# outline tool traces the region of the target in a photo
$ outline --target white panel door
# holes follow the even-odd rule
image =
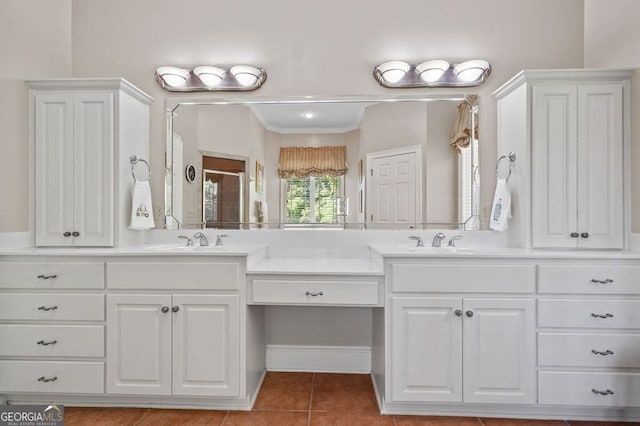
[[[239,336],[239,295],[173,295],[173,395],[240,396],[240,359]]]
[[[171,391],[171,295],[133,294],[126,295],[107,295],[107,381],[106,392],[112,394],[170,395]]]
[[[460,298],[421,298],[417,297],[405,298],[392,298],[391,365],[391,401],[462,402],[462,324],[463,320],[461,316],[462,302]]]
[[[623,248],[624,211],[623,194],[623,159],[622,86],[618,84],[581,86],[578,89],[578,230],[580,234],[579,246],[586,248],[602,248],[619,249]]]
[[[577,204],[577,87],[564,86],[533,86],[532,163],[532,247],[576,247],[577,238],[570,236],[578,231],[576,211]]]
[[[472,403],[507,403],[532,404],[536,402],[536,377],[534,299],[484,299],[464,298],[464,356],[463,370],[464,382],[464,401]]]
[[[114,193],[113,188],[114,152],[114,112],[113,93],[85,93],[77,92],[74,97],[74,155],[73,159],[74,177],[74,246],[114,246]]]
[[[369,204],[370,208],[369,219],[370,223],[389,224],[414,224],[421,221],[420,215],[421,207],[420,181],[421,177],[417,165],[421,160],[420,150],[412,152],[395,154],[376,153],[371,155],[370,166],[371,187]]]
[[[57,246],[72,245],[74,191],[73,146],[73,95],[62,93],[39,93],[35,98],[34,124],[35,138],[35,240],[36,246]]]

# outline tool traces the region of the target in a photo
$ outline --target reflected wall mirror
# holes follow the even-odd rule
[[[476,95],[461,95],[391,98],[311,99],[242,101],[182,99],[167,101],[168,114],[165,189],[165,227],[172,229],[207,228],[234,229],[331,227],[345,229],[411,229],[450,228],[471,230],[479,228],[478,108]],[[304,152],[321,155],[338,148],[346,156],[347,169],[336,176],[319,171],[310,176],[279,173],[281,148],[307,148]],[[184,177],[187,165],[196,166],[195,178],[192,183]]]

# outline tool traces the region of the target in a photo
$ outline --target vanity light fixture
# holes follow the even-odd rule
[[[452,64],[443,60],[429,60],[415,65],[402,61],[389,61],[374,67],[373,76],[382,86],[392,88],[431,87],[473,87],[482,84],[491,72],[491,68],[488,62],[484,60],[471,60],[456,64]]]
[[[248,91],[255,90],[262,86],[267,77],[266,73],[262,68],[245,65],[238,65],[227,67],[205,65],[196,67],[193,70],[167,66],[158,67],[155,73],[156,79],[162,88],[171,92],[229,91]]]

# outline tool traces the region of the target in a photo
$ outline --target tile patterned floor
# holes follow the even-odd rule
[[[134,426],[212,425],[283,426],[355,426],[359,425],[374,426],[383,425],[398,426],[533,426],[628,426],[633,423],[611,422],[580,422],[556,420],[543,421],[465,417],[397,416],[379,414],[371,381],[369,375],[305,373],[278,373],[268,372],[253,410],[249,412],[243,411],[182,410],[166,409],[65,407],[65,426],[101,426],[111,425]]]

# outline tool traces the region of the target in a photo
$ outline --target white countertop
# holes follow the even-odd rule
[[[191,246],[186,246],[178,244],[164,244],[162,245],[144,245],[128,247],[106,248],[70,247],[59,247],[51,248],[45,247],[37,248],[12,248],[0,249],[0,256],[40,256],[44,255],[51,256],[246,256],[261,249],[266,250],[266,244],[231,244],[220,247],[211,246],[201,247],[197,245]]]
[[[583,249],[567,250],[545,249],[529,249],[502,247],[457,247],[453,248],[445,247],[438,248],[428,247],[419,248],[412,244],[394,244],[390,243],[378,244],[369,244],[370,249],[382,257],[423,258],[435,257],[440,258],[457,258],[461,257],[468,258],[532,258],[557,259],[640,259],[640,253],[622,250],[587,250]]]
[[[378,259],[362,258],[326,258],[288,257],[286,258],[268,258],[248,268],[247,274],[280,274],[284,275],[295,274],[328,275],[356,275],[383,276],[384,274],[382,262]]]

